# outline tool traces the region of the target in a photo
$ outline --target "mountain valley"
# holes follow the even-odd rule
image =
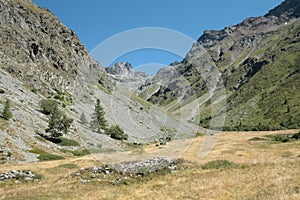
[[[128,61],[118,62],[111,66],[103,66],[91,56],[74,31],[65,26],[49,9],[39,7],[30,0],[0,0],[0,112],[0,166],[0,199],[154,199],[197,199],[201,196],[206,199],[299,199],[300,125],[300,4],[298,0],[286,0],[263,16],[247,18],[239,24],[226,27],[222,30],[206,30],[193,45],[182,61],[172,63],[150,76],[143,72],[137,72]],[[95,118],[98,125],[94,127]]]

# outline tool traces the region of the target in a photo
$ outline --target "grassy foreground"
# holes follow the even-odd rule
[[[181,156],[186,162],[182,164],[179,170],[175,173],[169,173],[157,174],[131,181],[127,184],[121,184],[113,185],[106,182],[93,182],[82,184],[79,178],[72,178],[70,175],[82,167],[90,167],[101,164],[92,157],[92,155],[76,158],[25,164],[18,164],[0,165],[0,171],[7,171],[12,169],[25,170],[31,170],[43,177],[39,182],[15,183],[12,181],[0,182],[0,199],[243,199],[247,200],[264,199],[300,199],[300,141],[295,141],[283,143],[271,141],[267,135],[286,133],[294,133],[298,131],[289,131],[261,132],[225,132],[221,134],[213,150],[203,159],[199,160],[199,150],[205,138],[204,136],[195,138],[185,153]],[[150,149],[159,148],[152,145],[143,147],[145,151],[152,151]],[[180,140],[171,142],[178,144],[173,146],[179,146],[185,142]]]

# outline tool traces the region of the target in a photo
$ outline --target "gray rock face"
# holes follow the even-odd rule
[[[75,107],[83,101],[93,104],[94,98],[101,98],[93,96],[91,86],[100,86],[108,91],[114,87],[114,82],[106,73],[101,65],[90,56],[87,50],[81,43],[75,33],[59,21],[49,10],[40,8],[34,4],[29,0],[0,0],[0,7],[0,86],[3,91],[0,96],[0,111],[4,101],[8,98],[11,102],[11,110],[13,114],[13,118],[2,126],[0,133],[0,162],[8,162],[21,160],[27,162],[33,162],[38,161],[37,154],[30,153],[33,144],[47,150],[48,153],[54,152],[61,154],[59,150],[60,147],[50,142],[37,139],[39,133],[43,133],[47,127],[48,120],[47,117],[39,112],[39,101],[45,97],[53,96],[58,93],[67,94],[73,99],[71,104],[64,110],[70,118],[75,119],[78,117],[74,107],[79,110],[86,113],[91,112],[88,105],[83,106],[84,108]],[[78,129],[82,129],[80,123]],[[77,104],[75,106],[74,98]]]
[[[111,67],[106,67],[105,69],[107,73],[114,75],[130,77],[134,76],[134,70],[131,64],[127,62],[123,63],[122,62],[118,62]]]
[[[282,4],[271,10],[269,12],[266,16],[275,16],[279,17],[280,16],[285,15],[291,18],[291,17],[295,17],[296,18],[300,17],[300,1],[298,0],[285,0]]]
[[[112,77],[112,79],[119,83],[124,84],[125,84],[130,88],[135,88],[137,84],[138,85],[144,82],[148,77],[148,75],[144,72],[135,72],[131,64],[128,62],[122,63],[124,62],[118,62],[113,65],[113,66],[105,68],[106,72]]]
[[[141,72],[139,71],[135,72],[131,64],[132,63],[127,62],[123,63],[124,62],[118,62],[113,65],[114,66],[108,67],[106,67],[105,70],[108,74],[112,75],[112,77],[118,80],[123,81],[127,79],[129,80],[133,80],[136,78],[142,79],[143,78],[147,78],[148,76],[145,72]]]
[[[26,85],[43,93],[50,93],[52,88],[64,92],[82,92],[85,84],[88,82],[98,82],[108,88],[113,87],[112,81],[106,76],[101,65],[90,57],[86,48],[83,46],[74,32],[65,26],[47,9],[42,9],[38,7],[30,1],[0,0],[0,31],[1,35],[0,42],[0,67],[4,69],[12,75],[23,81]]]

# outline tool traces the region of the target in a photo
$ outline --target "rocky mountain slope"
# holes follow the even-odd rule
[[[8,121],[0,117],[0,162],[10,162],[23,161],[30,162],[49,158],[58,158],[84,154],[87,148],[90,152],[102,152],[123,151],[134,142],[139,143],[158,142],[162,139],[171,138],[193,137],[197,131],[197,126],[189,123],[180,124],[180,119],[170,116],[158,107],[151,104],[136,96],[135,89],[144,79],[145,75],[140,73],[134,73],[129,63],[119,63],[112,67],[113,75],[107,74],[102,66],[89,55],[87,50],[81,43],[75,33],[60,22],[49,10],[38,7],[29,0],[0,0],[0,56],[0,110],[2,111],[6,99],[10,100],[13,117]],[[58,102],[60,110],[73,120],[70,132],[63,136],[68,144],[56,144],[41,137],[47,128],[49,116],[43,115],[39,103],[42,99],[51,99]],[[129,136],[127,144],[112,139],[108,136],[94,132],[89,125],[81,122],[80,116],[84,114],[90,123],[96,99],[100,99],[102,105],[105,111],[105,117],[110,125],[118,124]],[[126,83],[117,77],[124,72],[129,79]],[[128,83],[134,79],[132,87],[128,87]]]
[[[101,82],[104,86],[108,88],[112,87],[111,82],[107,79],[102,66],[90,57],[86,48],[83,46],[74,32],[62,24],[52,13],[45,9],[40,9],[30,1],[19,0],[15,1],[9,0],[0,1],[1,16],[0,23],[1,39],[0,43],[1,61],[0,66],[10,74],[22,81],[32,89],[44,93],[42,94],[54,92],[51,88],[64,92],[74,92],[80,88],[80,91],[85,91],[79,87],[84,87],[84,83],[89,82]]]
[[[205,31],[188,53],[182,62],[173,64],[169,67],[159,71],[155,78],[140,88],[142,94],[152,90],[155,85],[156,90],[149,96],[140,95],[150,102],[162,105],[166,105],[170,112],[177,113],[178,109],[185,108],[192,102],[192,107],[198,109],[191,119],[205,127],[210,127],[212,120],[227,117],[224,126],[227,129],[262,130],[271,129],[294,128],[300,127],[299,80],[299,60],[300,56],[299,45],[300,39],[299,0],[287,0],[264,16],[248,18],[239,24],[227,27],[219,31],[213,30]],[[226,91],[226,103],[227,113],[220,107],[220,98],[202,98],[212,91],[211,78],[222,76],[214,84],[219,87],[223,86]],[[211,110],[216,108],[220,110],[212,114]],[[211,97],[219,93],[217,88]],[[180,100],[180,106],[177,105]],[[217,126],[213,128],[222,128]]]
[[[0,3],[0,30],[1,34],[0,41],[0,84],[1,93],[0,98],[1,104],[0,109],[3,110],[3,103],[7,99],[11,101],[11,110],[13,114],[13,118],[9,121],[0,119],[0,144],[1,160],[15,160],[36,161],[39,154],[35,153],[37,150],[54,154],[68,154],[62,152],[63,149],[74,150],[80,150],[82,146],[76,147],[63,147],[44,140],[38,135],[45,132],[47,127],[48,117],[41,113],[39,103],[43,99],[48,98],[55,99],[59,102],[63,111],[69,116],[74,119],[78,119],[81,112],[91,113],[93,108],[93,103],[96,97],[93,93],[91,85],[102,88],[108,91],[114,87],[114,82],[105,72],[101,65],[93,59],[88,53],[87,49],[83,46],[74,32],[62,24],[49,10],[39,8],[29,0],[2,0]],[[79,141],[80,138],[79,133],[86,134],[88,138],[93,139],[93,133],[87,129],[75,120],[71,133],[66,137]],[[102,140],[107,141],[106,137],[100,137],[99,141],[94,144],[101,143]],[[81,105],[81,102],[86,102],[88,105]],[[112,144],[106,148],[114,148]]]

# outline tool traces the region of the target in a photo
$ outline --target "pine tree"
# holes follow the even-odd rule
[[[8,119],[12,118],[12,112],[10,110],[10,102],[7,98],[6,100],[3,112],[2,113],[2,117],[6,120],[10,120]]]
[[[98,98],[95,105],[95,110],[92,117],[91,126],[92,129],[97,130],[98,133],[102,132],[100,131],[102,130],[106,130],[107,128],[107,121],[105,119],[105,113],[102,106],[101,107],[100,101]]]

